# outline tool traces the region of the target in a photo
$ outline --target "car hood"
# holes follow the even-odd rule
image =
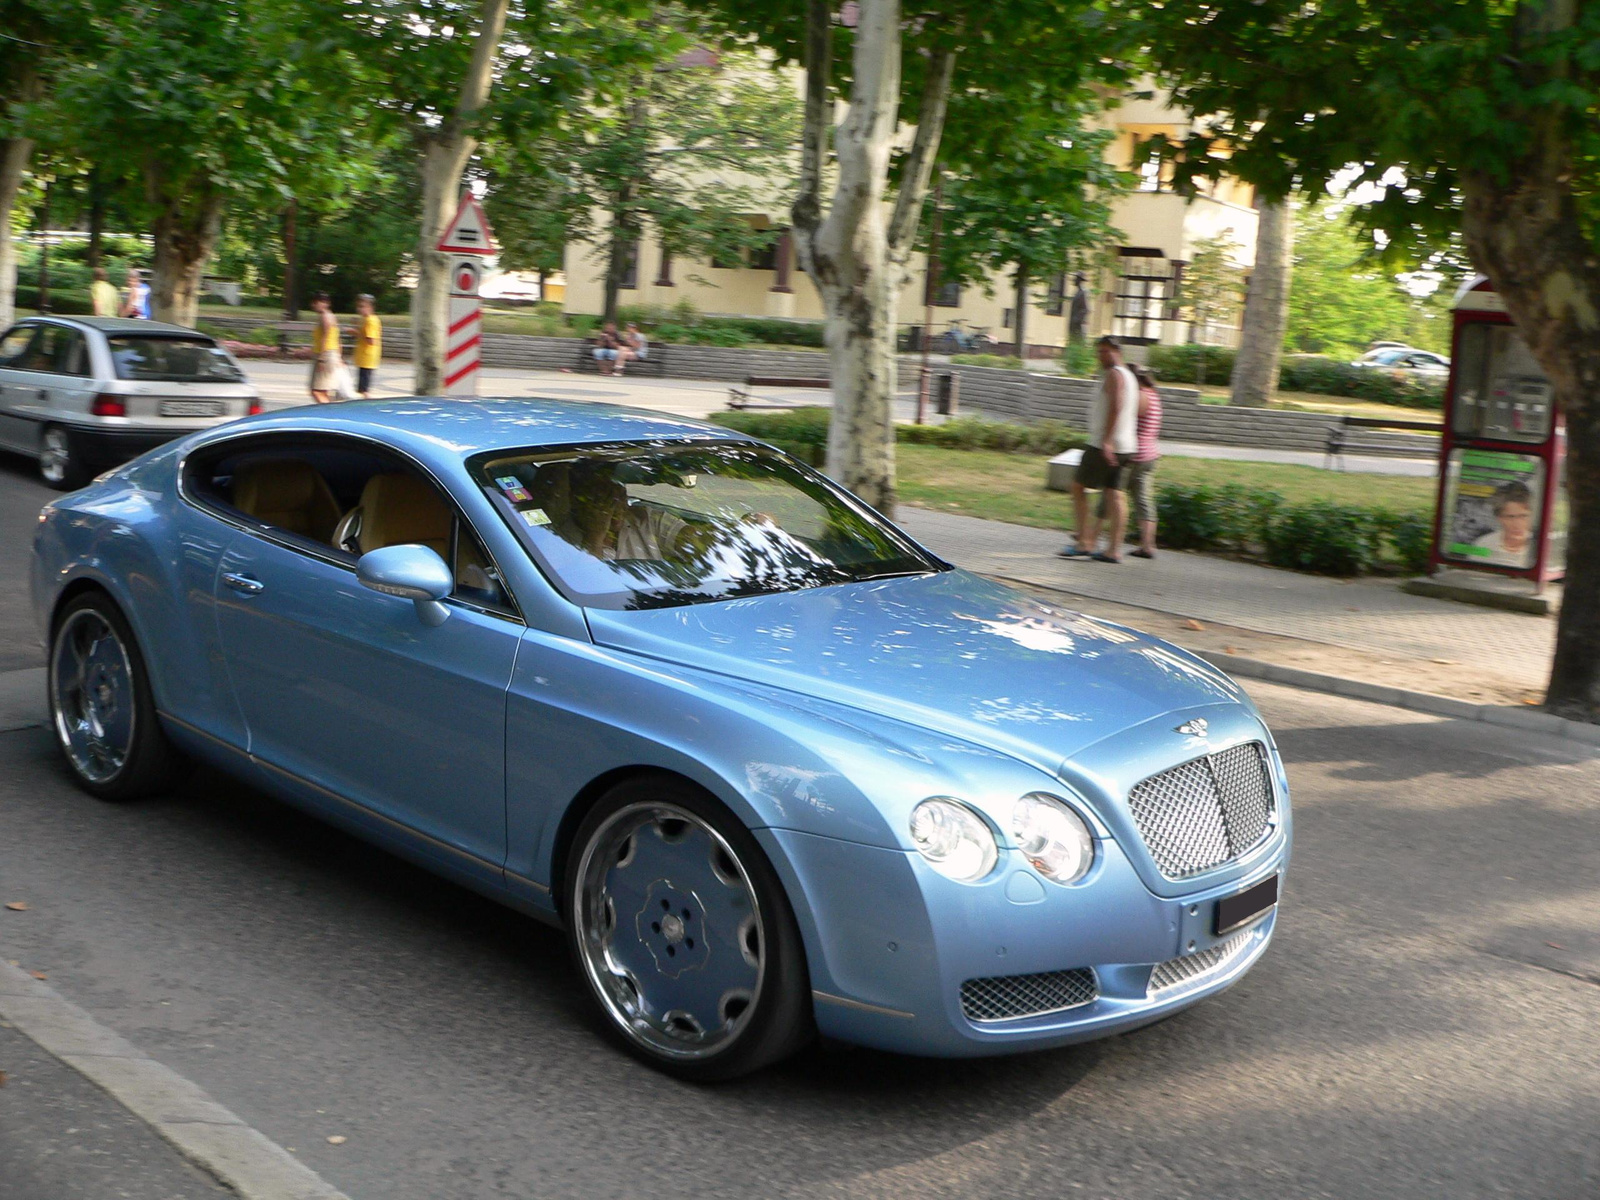
[[[1248,700],[1232,680],[1188,652],[1128,628],[1062,609],[964,571],[953,570],[930,575],[816,588],[803,591],[642,611],[587,610],[593,638],[602,645],[805,694],[941,732],[1012,754],[1055,775],[1065,760],[1109,735],[1175,710]]]

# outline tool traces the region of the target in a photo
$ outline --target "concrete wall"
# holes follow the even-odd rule
[[[1251,409],[1199,403],[1199,393],[1192,389],[1163,387],[1163,439],[1235,446],[1323,452],[1329,428],[1338,423],[1336,415]],[[963,366],[950,368],[959,374],[961,410],[1013,421],[1058,420],[1084,430],[1097,381],[1015,371]],[[1379,453],[1401,456],[1427,457],[1437,454],[1438,440],[1425,436],[1362,430],[1358,440],[1383,446]]]

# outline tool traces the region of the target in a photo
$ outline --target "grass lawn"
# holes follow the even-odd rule
[[[905,502],[1041,528],[1065,528],[1069,522],[1068,495],[1049,491],[1044,486],[1047,458],[1037,456],[900,444],[896,447],[899,496]],[[1235,483],[1279,491],[1291,502],[1325,499],[1343,503],[1378,505],[1398,511],[1431,511],[1436,493],[1433,479],[1330,471],[1304,466],[1168,457],[1160,462],[1156,480],[1190,485]]]

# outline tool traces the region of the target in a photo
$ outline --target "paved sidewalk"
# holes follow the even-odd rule
[[[936,552],[969,569],[1086,597],[1348,650],[1357,654],[1457,669],[1466,676],[1497,679],[1515,688],[1539,690],[1546,680],[1554,643],[1555,621],[1551,618],[1482,608],[1407,594],[1391,579],[1340,580],[1264,567],[1209,555],[1164,551],[1153,561],[1127,559],[1120,565],[1056,558],[1066,534],[903,505],[896,516],[900,524]]]

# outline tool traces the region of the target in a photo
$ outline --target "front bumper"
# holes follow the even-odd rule
[[[1191,893],[1163,898],[1149,891],[1114,839],[1098,842],[1096,864],[1084,881],[1065,889],[1043,881],[1013,852],[992,878],[979,885],[958,884],[933,872],[915,852],[881,848],[790,831],[761,829],[757,835],[790,891],[806,945],[819,1029],[831,1037],[893,1051],[950,1057],[991,1055],[1084,1042],[1148,1024],[1229,987],[1262,956],[1276,924],[1275,910],[1247,927],[1248,937],[1212,933],[1214,903],[1281,871],[1288,861],[1289,834],[1282,828],[1223,882],[1199,883]],[[1092,968],[1097,992],[1091,1001],[1060,1011],[993,1021],[970,1020],[961,1001],[963,983],[1069,971]],[[1153,968],[1187,954],[1232,951],[1216,967],[1170,987],[1151,990]]]

